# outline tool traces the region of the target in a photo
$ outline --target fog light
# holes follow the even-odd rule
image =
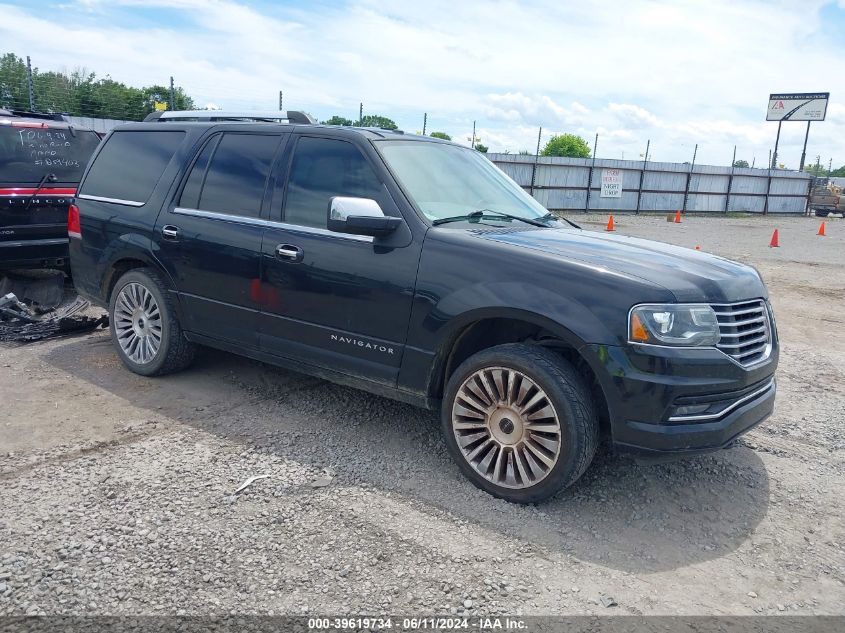
[[[685,405],[676,407],[673,413],[673,417],[678,416],[688,416],[700,414],[706,412],[710,407],[712,403],[704,403],[706,404]]]

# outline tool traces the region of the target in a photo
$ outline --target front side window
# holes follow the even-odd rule
[[[140,203],[146,203],[167,166],[184,139],[185,131],[116,131],[111,134],[98,154],[82,186],[80,194],[88,195]]]
[[[297,144],[288,180],[284,211],[284,221],[292,224],[320,228],[327,227],[327,210],[330,199],[336,196],[368,198],[379,201],[383,200],[383,186],[364,156],[353,144],[341,140],[318,138],[302,137]]]
[[[471,149],[447,144],[413,141],[377,141],[375,145],[417,207],[430,220],[462,215],[481,210],[505,213],[528,218],[545,217],[548,211],[480,153]]]
[[[224,133],[210,157],[198,201],[198,208],[207,211],[250,217],[259,217],[267,180],[280,137],[275,135]],[[196,181],[193,172],[189,177],[186,189]],[[202,159],[196,162],[193,170],[202,169]]]

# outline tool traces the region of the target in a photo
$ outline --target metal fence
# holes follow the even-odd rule
[[[126,120],[97,118],[93,117],[87,117],[69,116],[70,123],[75,126],[95,130],[93,131],[104,133],[108,132],[115,127],[130,122]]]
[[[806,173],[778,170],[760,169],[607,159],[549,157],[490,153],[487,157],[549,209],[558,211],[597,210],[620,212],[672,212],[677,211],[719,213],[737,212],[799,214],[806,212],[812,176]],[[602,173],[609,169],[618,169],[622,180],[622,197],[601,197]]]

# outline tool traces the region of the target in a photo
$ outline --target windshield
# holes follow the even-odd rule
[[[101,139],[94,132],[56,128],[34,128],[0,125],[0,182],[9,185],[38,183],[47,174],[55,174],[58,183],[78,183],[89,159]]]
[[[499,212],[526,218],[539,218],[547,215],[548,211],[531,197],[518,185],[479,152],[458,146],[431,142],[405,141],[382,141],[375,144],[406,192],[425,216],[432,221],[468,214],[474,211]]]

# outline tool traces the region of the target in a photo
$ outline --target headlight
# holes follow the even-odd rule
[[[670,346],[715,346],[720,337],[718,324],[714,310],[709,305],[693,304],[666,304],[664,305],[645,305],[635,306],[630,312],[628,342]]]

